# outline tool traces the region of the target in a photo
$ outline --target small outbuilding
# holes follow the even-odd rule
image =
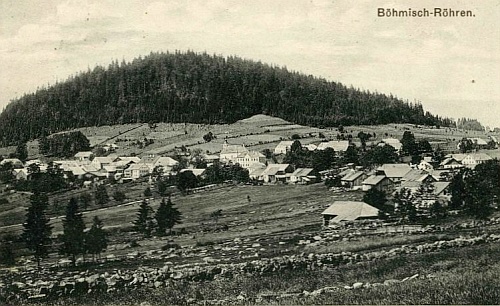
[[[328,226],[331,222],[338,223],[345,221],[349,221],[371,219],[377,219],[379,215],[379,209],[376,208],[364,202],[350,201],[335,201],[332,205],[322,212],[323,220],[323,225]]]

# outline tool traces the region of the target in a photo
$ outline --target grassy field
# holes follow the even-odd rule
[[[137,305],[143,301],[152,305],[205,304],[230,304],[243,305],[266,304],[288,305],[367,304],[382,304],[386,305],[403,304],[497,304],[500,299],[500,281],[498,277],[500,270],[500,244],[490,244],[442,251],[438,253],[411,255],[401,255],[390,259],[359,264],[312,270],[296,270],[266,275],[241,276],[230,279],[222,279],[206,282],[175,282],[163,289],[144,288],[125,293],[111,293],[79,297],[67,297],[50,303],[50,305]],[[342,288],[357,282],[380,284],[387,280],[400,280],[416,274],[420,275],[415,279],[404,282],[392,281],[391,285],[349,290]],[[326,287],[334,287],[338,288],[315,295],[304,294]]]

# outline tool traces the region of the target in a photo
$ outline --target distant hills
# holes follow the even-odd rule
[[[107,68],[98,66],[91,70],[80,73],[54,85],[23,96],[11,102],[0,115],[0,142],[1,146],[12,145],[56,132],[80,127],[142,122],[230,123],[258,114],[265,114],[281,118],[295,123],[312,126],[327,126],[402,123],[450,126],[455,126],[454,120],[437,116],[424,111],[420,103],[411,103],[390,95],[360,90],[342,84],[253,61],[237,58],[188,52],[152,53],[143,58],[139,57],[130,62],[112,62]]]

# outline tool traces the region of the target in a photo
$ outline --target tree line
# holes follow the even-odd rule
[[[11,102],[0,115],[0,145],[12,145],[78,127],[143,122],[153,123],[158,122],[229,123],[258,114],[268,114],[296,123],[311,126],[337,126],[341,125],[403,123],[448,126],[456,126],[453,120],[436,116],[424,111],[420,102],[410,102],[394,96],[359,89],[294,71],[232,56],[226,57],[201,53],[176,51],[175,53],[152,53],[143,58],[139,57],[129,62],[113,61],[108,67],[98,66],[70,77],[66,80],[47,87],[42,87]]]

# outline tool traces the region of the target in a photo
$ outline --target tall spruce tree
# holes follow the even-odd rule
[[[135,230],[143,234],[147,237],[151,236],[151,234],[154,228],[153,211],[149,204],[146,200],[143,200],[143,201],[140,205],[136,220],[134,222]]]
[[[49,219],[46,217],[45,212],[48,206],[48,199],[47,195],[36,192],[30,197],[31,206],[28,209],[26,216],[26,221],[23,225],[24,229],[22,236],[22,240],[26,243],[26,247],[31,251],[37,263],[37,266],[40,267],[41,260],[48,257],[49,250],[51,243],[50,237],[52,233],[52,227],[49,223]]]
[[[93,220],[93,223],[90,229],[85,236],[85,248],[86,252],[93,255],[94,261],[97,255],[98,258],[102,252],[106,249],[108,244],[107,235],[103,227],[102,222],[96,215]]]
[[[178,210],[173,204],[169,197],[166,203],[164,198],[163,198],[157,211],[155,215],[156,222],[158,227],[157,229],[159,234],[164,235],[168,228],[169,232],[170,234],[172,229],[176,224],[181,224],[181,214]]]
[[[73,267],[74,265],[75,267],[77,255],[84,254],[85,248],[85,233],[84,235],[85,227],[83,217],[78,207],[78,203],[75,198],[71,198],[66,209],[66,215],[63,221],[63,235],[61,235],[60,239],[62,243],[60,251],[63,254],[68,255],[71,259]]]

